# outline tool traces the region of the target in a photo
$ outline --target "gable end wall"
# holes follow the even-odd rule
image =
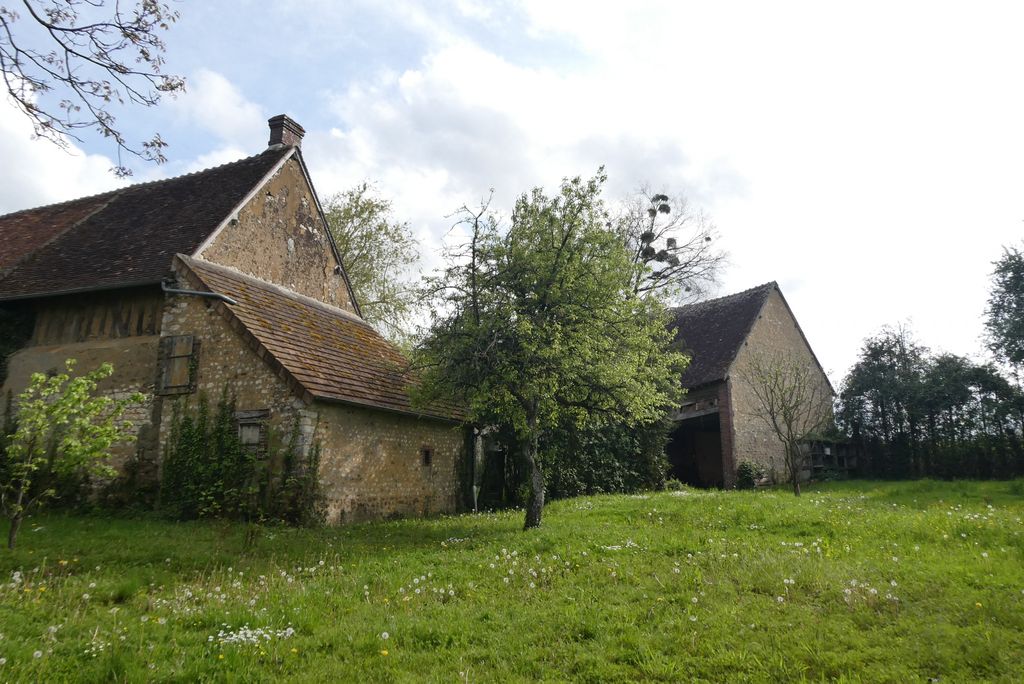
[[[250,275],[356,314],[343,274],[334,272],[338,264],[331,249],[326,226],[321,219],[315,197],[297,160],[291,156],[239,212],[236,220],[231,221],[195,256],[207,261],[231,267]]]
[[[831,394],[831,388],[799,329],[796,322],[778,291],[772,291],[731,368],[730,374],[733,456],[733,469],[743,460],[757,461],[772,470],[777,481],[785,481],[784,449],[774,432],[760,417],[758,400],[742,378],[754,355],[796,354],[799,360],[813,369],[823,390]]]

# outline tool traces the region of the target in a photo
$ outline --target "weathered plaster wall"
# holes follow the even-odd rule
[[[0,414],[5,410],[8,392],[15,396],[26,388],[32,374],[38,372],[63,371],[66,358],[76,359],[76,372],[89,372],[105,362],[113,364],[114,374],[100,385],[99,391],[115,398],[123,398],[134,392],[143,393],[144,401],[129,408],[123,417],[136,428],[137,442],[114,445],[111,465],[119,468],[128,457],[137,452],[145,459],[155,459],[158,446],[154,427],[159,421],[159,400],[154,394],[157,375],[158,332],[162,297],[160,291],[141,289],[44,299],[38,302],[33,336],[26,346],[9,357],[7,377],[0,392]]]
[[[337,263],[330,246],[326,227],[319,216],[315,198],[298,162],[292,157],[240,211],[236,221],[230,223],[198,256],[205,260],[233,267],[250,275],[355,313],[343,275],[334,273]]]
[[[759,416],[760,405],[745,377],[752,361],[759,355],[769,358],[779,355],[790,355],[813,370],[821,391],[831,396],[831,389],[825,374],[821,371],[786,304],[777,291],[773,291],[769,296],[763,309],[730,370],[731,403],[730,410],[734,461],[732,472],[741,460],[750,460],[762,463],[774,472],[776,479],[785,480],[784,449],[774,432]]]
[[[340,404],[318,405],[320,409],[317,438],[322,445],[321,480],[327,498],[329,522],[342,523],[397,516],[425,515],[456,511],[459,499],[459,466],[464,450],[464,435],[460,427],[446,423]],[[432,464],[427,466],[422,465],[420,450],[426,446],[433,450]]]

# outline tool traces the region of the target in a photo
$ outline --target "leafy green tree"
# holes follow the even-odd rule
[[[565,180],[553,198],[539,188],[518,198],[507,231],[485,209],[466,215],[469,243],[449,255],[448,268],[428,281],[433,317],[429,334],[416,350],[417,365],[423,372],[418,401],[454,396],[462,402],[469,422],[479,425],[508,424],[514,432],[528,476],[529,489],[524,528],[539,527],[545,498],[545,476],[537,447],[543,434],[569,421],[582,426],[596,420],[613,420],[629,425],[645,425],[661,419],[681,393],[678,380],[687,358],[670,348],[672,336],[663,307],[655,300],[638,297],[631,286],[636,268],[619,235],[610,227],[600,194],[605,177],[603,171],[593,178]]]
[[[115,473],[106,461],[112,444],[134,439],[131,422],[121,420],[125,410],[144,398],[137,393],[121,399],[95,395],[99,382],[112,374],[114,368],[107,362],[89,373],[72,378],[75,360],[67,359],[64,372],[49,377],[39,373],[33,374],[29,385],[17,398],[16,430],[6,441],[2,477],[0,481],[0,507],[10,522],[8,548],[14,548],[21,525],[26,515],[53,497],[56,493],[53,487],[46,486],[46,477],[80,474],[111,476]]]
[[[1006,248],[1003,255],[995,264],[995,269],[992,275],[992,287],[985,315],[985,325],[987,330],[989,348],[999,359],[1008,363],[1018,372],[1024,367],[1024,255],[1018,248]]]
[[[166,145],[158,133],[136,145],[128,142],[116,120],[112,107],[126,102],[147,107],[157,105],[164,94],[185,91],[184,78],[163,73],[165,46],[160,34],[178,19],[178,12],[159,0],[141,0],[130,8],[102,0],[21,0],[20,7],[0,5],[0,73],[10,99],[32,123],[36,135],[66,149],[70,140],[80,140],[79,131],[90,128],[115,144],[119,161],[113,172],[120,176],[131,175],[131,170],[120,161],[123,153],[162,164]],[[48,93],[56,95],[56,102],[45,97]]]
[[[409,277],[419,261],[418,245],[408,224],[394,219],[391,202],[378,196],[371,185],[365,182],[328,199],[324,207],[329,229],[339,250],[343,266],[351,284],[364,319],[394,341],[407,341],[409,326],[414,315],[417,301],[416,290]]]
[[[880,462],[871,467],[890,476],[906,476],[920,472],[920,437],[924,419],[921,402],[923,377],[930,351],[917,342],[908,327],[884,328],[881,333],[864,341],[858,361],[844,380],[839,411],[841,421],[854,439],[872,445],[869,450]]]
[[[860,465],[863,474],[887,476],[1007,477],[1024,471],[1022,436],[1024,432],[1024,394],[992,364],[980,364],[961,356],[945,353],[934,354],[914,340],[907,328],[886,329],[865,341],[858,361],[845,379],[837,411],[842,427],[863,452]]]

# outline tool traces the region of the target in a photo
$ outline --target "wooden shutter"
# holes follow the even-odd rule
[[[183,394],[195,391],[196,378],[198,365],[198,351],[199,343],[193,335],[165,336],[160,341],[160,375],[158,383],[158,391],[162,394]]]

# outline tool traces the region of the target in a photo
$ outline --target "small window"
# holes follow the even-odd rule
[[[199,342],[191,335],[166,336],[160,340],[160,375],[158,381],[158,393],[167,395],[193,393],[195,390],[198,361]]]
[[[426,467],[430,467],[432,464],[433,454],[433,450],[430,446],[425,446],[420,449],[421,466]]]
[[[269,410],[264,409],[260,410],[236,411],[235,417],[238,428],[238,436],[241,447],[246,451],[261,457],[267,454],[267,420],[269,416]]]

